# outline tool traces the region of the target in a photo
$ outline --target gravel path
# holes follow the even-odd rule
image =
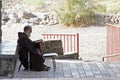
[[[103,57],[106,53],[106,27],[97,27],[93,26],[85,28],[77,28],[69,27],[65,27],[61,25],[53,26],[45,26],[41,25],[39,26],[33,26],[33,31],[31,37],[32,40],[34,40],[42,38],[41,34],[44,33],[79,33],[80,35],[80,54],[81,58],[85,61],[101,61],[102,59],[102,55]],[[25,24],[22,25],[18,24],[14,24],[13,27],[10,27],[2,26],[3,36],[4,37],[2,37],[4,41],[8,41],[17,40],[17,33],[20,31],[22,31]]]

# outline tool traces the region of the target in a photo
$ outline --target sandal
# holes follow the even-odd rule
[[[49,66],[45,65],[42,66],[44,67],[51,68]]]
[[[41,71],[49,71],[50,69],[50,67],[44,66],[41,68]]]

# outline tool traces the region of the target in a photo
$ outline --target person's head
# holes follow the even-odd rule
[[[29,38],[32,31],[32,27],[28,25],[24,27],[24,32]]]

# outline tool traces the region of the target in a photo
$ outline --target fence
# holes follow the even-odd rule
[[[120,60],[120,27],[109,24],[107,24],[107,56],[106,56],[102,58],[107,58],[107,61],[110,62],[119,62]]]
[[[78,53],[78,57],[79,55],[79,33],[75,34],[42,34],[44,39],[60,39],[62,42],[64,54],[69,53]]]

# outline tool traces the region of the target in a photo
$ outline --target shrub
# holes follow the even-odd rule
[[[119,13],[120,11],[120,1],[118,0],[107,0],[105,4],[106,4],[106,9],[107,11],[105,12],[114,13]]]
[[[98,4],[96,5],[93,4],[97,1],[93,0],[64,0],[64,2],[57,4],[57,8],[56,6],[55,11],[59,20],[60,20],[60,22],[68,26],[83,26],[92,24],[94,21],[94,13],[97,11],[105,12],[103,11],[105,11],[105,7],[103,7],[103,6],[99,4],[99,7]],[[100,8],[102,7],[103,9]],[[97,9],[99,10],[96,10]]]
[[[44,0],[26,0],[26,4],[30,5],[28,6],[40,7],[44,6],[45,4]]]

